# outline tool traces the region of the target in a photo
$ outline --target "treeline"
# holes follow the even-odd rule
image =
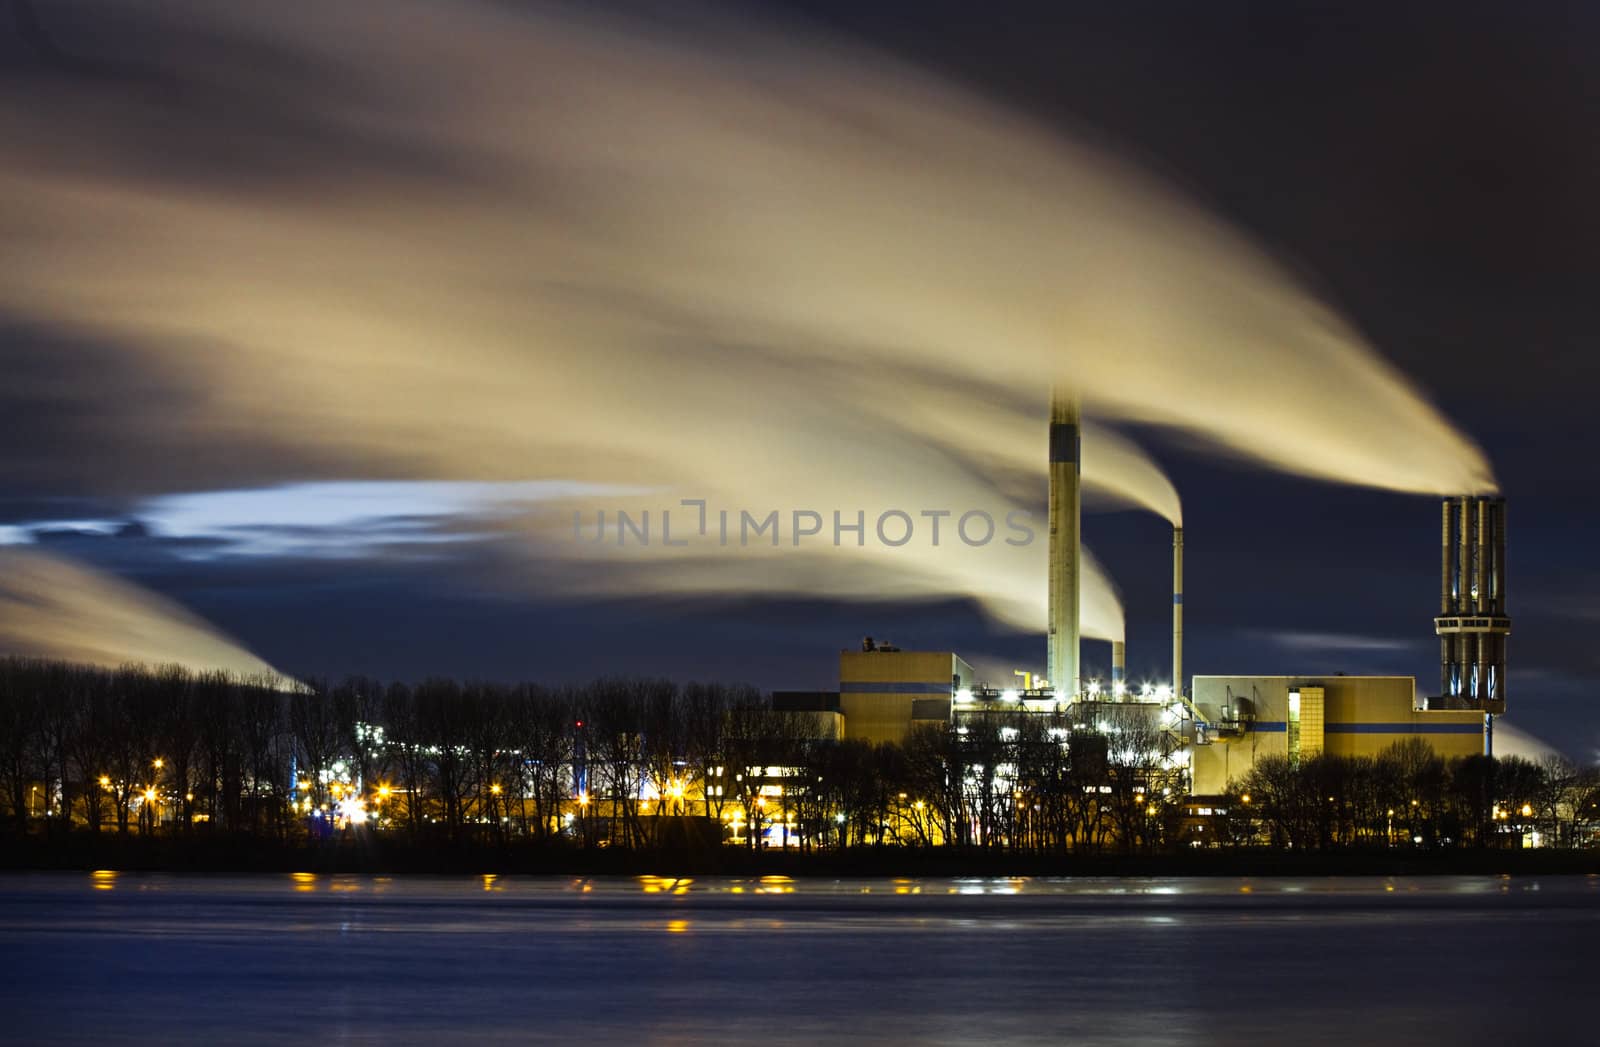
[[[779,712],[755,689],[651,680],[607,680],[565,688],[429,680],[414,686],[355,678],[331,685],[137,667],[114,670],[12,659],[0,661],[0,767],[6,813],[14,831],[261,837],[287,842],[356,826],[433,845],[520,842],[568,847],[651,848],[669,832],[681,843],[808,851],[860,847],[959,845],[987,850],[1050,852],[1119,846],[1154,850],[1181,796],[1180,775],[1147,761],[1160,737],[1135,717],[1122,727],[1115,748],[1077,717],[1000,716],[975,727],[919,730],[904,747],[836,739],[824,714]]]
[[[1593,845],[1600,826],[1600,777],[1595,768],[1580,768],[1555,755],[1536,762],[1514,756],[1494,758],[1480,755],[1445,760],[1419,738],[1397,743],[1375,757],[1318,756],[1293,764],[1281,756],[1259,760],[1249,774],[1231,786],[1229,796],[1217,806],[1216,830],[1224,845],[1262,844],[1280,848],[1320,851],[1406,846],[1427,848],[1531,845],[1565,847]]]
[[[1080,706],[1059,715],[1007,713],[921,727],[902,746],[836,739],[828,714],[779,712],[753,688],[614,679],[560,688],[431,680],[412,685],[353,678],[334,684],[131,667],[116,671],[11,658],[0,662],[0,813],[12,832],[44,839],[97,834],[298,844],[334,835],[348,840],[368,833],[424,848],[647,849],[664,847],[776,849],[800,854],[894,847],[1001,855],[1162,854],[1195,847],[1321,849],[1513,845],[1525,830],[1564,845],[1584,842],[1597,811],[1594,777],[1563,765],[1509,760],[1443,762],[1420,742],[1397,747],[1376,760],[1265,761],[1227,797],[1201,805],[1185,795],[1185,756],[1176,733],[1146,706]]]

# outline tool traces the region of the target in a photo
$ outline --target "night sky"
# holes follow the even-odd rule
[[[1600,569],[1591,532],[1600,513],[1591,419],[1599,387],[1600,251],[1600,10],[1585,4],[1179,4],[982,4],[805,2],[768,5],[779,26],[812,26],[906,61],[1044,125],[1132,160],[1253,240],[1336,310],[1488,456],[1509,505],[1509,721],[1584,759],[1600,751],[1600,643]],[[478,479],[432,468],[435,434],[420,422],[408,455],[349,439],[335,455],[286,425],[220,425],[212,370],[154,365],[141,344],[109,335],[93,309],[10,294],[0,300],[0,537],[74,557],[177,600],[285,672],[415,679],[429,674],[557,682],[617,673],[744,681],[768,688],[832,687],[838,651],[871,634],[913,649],[953,649],[983,666],[1037,668],[1044,638],[1000,622],[969,597],[865,602],[808,595],[804,584],[726,593],[569,587],[560,571],[524,587],[493,583],[514,535],[477,531],[470,491],[399,489],[372,515],[294,513],[249,540],[247,522],[218,526],[215,494],[309,483]],[[0,185],[0,241],[45,243],[52,219],[15,187],[95,177],[188,193],[319,194],[339,179],[400,169],[435,194],[474,198],[487,175],[380,132],[360,137],[319,119],[319,106],[349,86],[281,41],[244,43],[193,18],[89,11],[74,3],[36,30],[17,5],[0,40]],[[1191,673],[1402,673],[1430,694],[1437,682],[1438,498],[1329,483],[1255,466],[1145,417],[1123,424],[1167,471],[1185,501],[1187,670]],[[1130,677],[1164,678],[1169,664],[1170,526],[1147,511],[1088,514],[1084,537],[1115,579],[1126,607]],[[446,398],[432,407],[466,451],[478,419]],[[570,481],[545,458],[532,471],[496,464],[483,480]],[[40,250],[0,248],[1,277],[16,286]],[[134,266],[141,257],[108,225],[104,256]],[[1245,421],[1260,407],[1246,396],[1201,407]],[[170,235],[203,255],[207,237],[177,224]],[[1107,668],[1105,644],[1085,644],[1088,669]],[[56,107],[49,125],[18,115],[34,103]],[[425,253],[437,245],[420,236],[395,248]],[[398,63],[390,92],[415,91]],[[360,314],[359,286],[341,304]],[[647,467],[617,481],[649,482]]]

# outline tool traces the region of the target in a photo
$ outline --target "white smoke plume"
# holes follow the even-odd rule
[[[736,507],[831,510],[1031,510],[1042,528],[1046,393],[1053,381],[1079,391],[1093,415],[1173,427],[1263,466],[1332,481],[1435,494],[1493,490],[1486,460],[1346,323],[1242,237],[1142,172],[900,63],[795,27],[605,17],[558,5],[353,0],[339,4],[63,3],[42,16],[70,67],[0,96],[0,309],[121,348],[154,374],[177,376],[207,391],[186,417],[197,442],[215,434],[293,449],[328,477],[577,482],[639,486]],[[1044,626],[1044,548],[932,546],[922,532],[904,548],[654,558],[632,574],[571,569],[588,561],[555,542],[530,543],[529,576],[636,591],[808,592],[847,597],[967,594],[1006,622]],[[1172,486],[1128,443],[1096,429],[1086,438],[1085,483],[1178,520]],[[1086,633],[1121,637],[1114,590],[1084,571]]]
[[[134,663],[152,666],[178,664],[195,671],[223,670],[244,677],[280,679],[273,668],[191,613],[164,597],[73,561],[29,549],[0,546],[0,655],[43,658],[115,668]]]

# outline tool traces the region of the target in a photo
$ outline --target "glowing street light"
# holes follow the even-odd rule
[[[110,789],[111,785],[111,780],[108,775],[102,775],[99,779],[99,783],[102,788]]]
[[[502,785],[495,783],[490,785],[490,793],[497,796],[502,794]]]

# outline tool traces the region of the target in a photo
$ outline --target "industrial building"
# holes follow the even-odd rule
[[[1072,397],[1053,392],[1049,430],[1049,554],[1047,656],[1048,678],[996,684],[976,680],[972,666],[953,651],[908,651],[867,638],[859,649],[840,652],[838,692],[779,692],[778,708],[828,714],[838,737],[900,743],[921,726],[953,726],[963,734],[1001,716],[1074,713],[1073,722],[1126,733],[1128,724],[1149,721],[1141,744],[1155,745],[1150,766],[1184,774],[1183,787],[1196,796],[1217,795],[1267,757],[1285,757],[1292,763],[1324,753],[1339,756],[1373,755],[1404,739],[1421,739],[1445,758],[1492,752],[1493,718],[1504,711],[1506,690],[1505,507],[1504,498],[1468,496],[1443,500],[1440,609],[1433,623],[1441,644],[1440,693],[1419,698],[1415,678],[1395,676],[1197,676],[1187,688],[1182,664],[1184,530],[1175,527],[1173,545],[1172,684],[1133,692],[1124,680],[1125,646],[1112,643],[1112,677],[1107,686],[1081,679],[1078,581],[1081,447],[1078,406]]]
[[[877,742],[902,742],[912,727],[920,723],[949,722],[953,697],[977,685],[972,667],[953,652],[905,652],[892,645],[875,643],[870,637],[863,642],[861,651],[840,653],[839,711],[843,718],[846,736]]]
[[[1193,682],[1194,727],[1191,736],[1192,793],[1201,796],[1223,794],[1229,783],[1248,773],[1259,759],[1271,756],[1287,757],[1292,764],[1324,753],[1336,756],[1372,756],[1407,738],[1420,738],[1446,758],[1483,752],[1484,724],[1479,712],[1467,710],[1433,710],[1418,705],[1414,678],[1397,676],[1265,677],[1196,676]]]

